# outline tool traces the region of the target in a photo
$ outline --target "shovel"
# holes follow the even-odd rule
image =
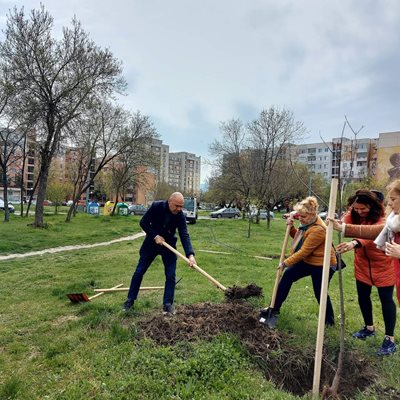
[[[94,290],[95,294],[97,292],[103,293],[102,294],[106,293],[110,293],[124,291],[129,291],[129,287],[112,287],[114,288],[95,289]],[[139,291],[140,290],[160,290],[165,288],[162,286],[155,286],[153,287],[140,287]]]
[[[245,288],[234,287],[232,288],[227,288],[206,272],[194,263],[192,267],[199,272],[223,291],[226,297],[231,300],[246,298],[253,296],[261,296],[262,292],[261,288],[260,288],[254,284],[249,285]],[[178,251],[173,247],[164,241],[162,244],[170,250],[189,264],[190,263],[189,259]]]
[[[73,303],[88,302],[95,298],[100,296],[104,294],[105,290],[102,291],[90,297],[87,296],[85,292],[79,293],[71,293],[66,295]],[[124,284],[120,284],[114,287],[110,290],[114,290],[121,287]],[[111,289],[106,289],[109,290]]]
[[[279,266],[277,269],[276,277],[273,290],[270,306],[266,308],[261,310],[260,314],[260,318],[259,322],[265,324],[270,328],[274,328],[276,323],[275,318],[272,318],[272,312],[274,307],[277,294],[278,286],[283,272],[283,268]],[[291,226],[287,225],[283,244],[279,261],[279,265],[284,261],[285,257],[286,249],[289,237],[290,230]]]
[[[88,297],[84,292],[80,293],[77,293],[67,294],[67,296],[73,303],[86,302],[87,302],[91,300],[104,294],[109,293],[124,291],[128,291],[130,289],[126,287],[120,287],[124,284],[120,284],[111,288],[95,289],[94,288],[95,295]],[[153,287],[140,287],[139,291],[140,290],[155,290],[164,289],[164,287],[160,287],[157,286]]]
[[[228,289],[205,271],[195,264],[192,267],[203,275],[209,280],[213,283],[224,292]],[[164,241],[162,243],[163,247],[164,246],[181,258],[189,264],[190,260],[173,247]]]

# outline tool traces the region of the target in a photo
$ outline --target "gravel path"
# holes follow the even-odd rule
[[[32,257],[30,256],[42,255],[48,253],[55,253],[67,251],[97,247],[102,246],[107,246],[118,242],[134,240],[141,237],[145,236],[145,232],[141,232],[134,235],[120,238],[105,242],[90,244],[76,245],[64,246],[60,247],[52,248],[36,251],[26,253],[12,254],[0,256],[0,261],[12,259],[17,258]]]

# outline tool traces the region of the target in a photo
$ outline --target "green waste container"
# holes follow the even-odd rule
[[[117,214],[119,215],[128,216],[128,205],[125,203],[118,203],[117,206]]]

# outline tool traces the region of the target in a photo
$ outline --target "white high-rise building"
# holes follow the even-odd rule
[[[293,156],[293,160],[307,165],[312,172],[321,174],[327,180],[338,177],[340,169],[341,177],[355,180],[360,180],[368,176],[375,176],[376,172],[377,159],[381,145],[388,142],[387,134],[380,134],[378,138],[348,139],[350,138],[333,138],[331,142],[324,142],[298,145],[293,147],[292,152]],[[394,139],[393,133],[397,135],[400,142],[400,132],[394,132],[390,134],[392,143]],[[384,135],[385,141],[380,137]]]
[[[323,175],[325,179],[330,180],[332,177],[332,163],[333,155],[331,150],[332,148],[332,142],[322,143],[305,144],[294,146],[294,150],[292,150],[292,155],[294,152],[294,160],[307,165],[310,171]]]

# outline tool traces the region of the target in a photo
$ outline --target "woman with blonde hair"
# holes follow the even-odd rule
[[[294,209],[298,215],[300,224],[297,230],[294,226],[292,218],[287,220],[287,224],[291,226],[290,230],[290,234],[293,238],[290,256],[284,260],[280,266],[284,269],[284,272],[278,286],[276,298],[274,306],[269,315],[266,323],[271,328],[275,327],[280,311],[281,306],[286,299],[293,283],[304,277],[311,276],[314,294],[319,304],[321,289],[325,240],[325,224],[318,215],[318,203],[315,197],[310,196],[295,205]],[[332,304],[328,295],[325,323],[327,325],[334,325],[334,314]],[[333,268],[330,269],[330,279],[333,275],[337,263],[333,247],[331,251],[330,263]],[[263,310],[260,315],[263,316]]]

